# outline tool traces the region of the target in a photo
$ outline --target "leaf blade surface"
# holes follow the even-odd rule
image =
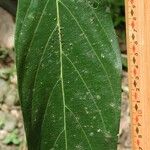
[[[120,95],[120,76],[121,64],[117,42],[108,10],[106,1],[78,0],[74,0],[70,1],[66,0],[51,0],[53,1],[45,0],[41,1],[27,0],[28,8],[24,6],[24,2],[20,1],[19,6],[17,23],[16,40],[17,66],[18,73],[19,91],[24,118],[27,137],[29,150],[35,149],[44,150],[54,149],[63,150],[97,150],[102,149],[111,150],[116,149],[119,119]],[[26,14],[22,12],[26,10]]]

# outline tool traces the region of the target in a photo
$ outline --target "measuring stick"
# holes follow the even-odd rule
[[[129,68],[128,75],[129,81],[130,105],[131,118],[132,146],[132,150],[150,150],[150,0],[125,0],[126,10],[126,22],[127,40],[128,62]]]

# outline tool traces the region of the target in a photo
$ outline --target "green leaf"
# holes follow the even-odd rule
[[[29,150],[111,150],[115,150],[117,146],[117,139],[120,111],[120,93],[121,95],[120,85],[121,61],[117,42],[110,15],[109,7],[105,0],[98,1],[98,0],[19,0],[17,19],[16,42],[17,65],[19,90]]]

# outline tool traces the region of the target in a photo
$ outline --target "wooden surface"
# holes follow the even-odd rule
[[[150,150],[150,66],[149,68],[150,62],[150,0],[125,0],[126,8],[126,21],[127,37],[128,53],[129,75],[130,100],[131,108],[132,128],[131,126],[132,134],[132,150]]]

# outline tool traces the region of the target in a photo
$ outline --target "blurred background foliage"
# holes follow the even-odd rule
[[[109,0],[110,7],[113,21],[114,23],[114,25],[116,29],[120,29],[124,30],[125,26],[125,13],[124,6],[125,8],[124,4],[124,0]]]

